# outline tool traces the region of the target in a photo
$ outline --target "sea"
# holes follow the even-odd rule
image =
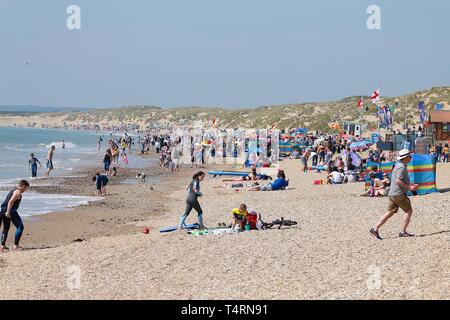
[[[42,178],[45,172],[47,153],[50,146],[55,145],[56,149],[54,155],[54,169],[50,176],[69,177],[75,177],[77,169],[97,163],[100,169],[105,149],[111,133],[88,131],[81,131],[58,129],[44,129],[9,127],[0,127],[0,202],[2,202],[9,190],[14,188],[19,180],[24,179],[28,180],[31,184],[47,185],[52,183],[52,179],[46,179]],[[74,207],[87,204],[94,201],[102,201],[102,198],[64,194],[44,194],[31,191],[24,194],[19,213],[24,217],[30,217],[52,212],[61,212],[73,210]],[[129,155],[129,163],[131,168],[149,168],[154,160],[135,156],[132,151]],[[43,168],[38,167],[38,176],[36,180],[31,179],[31,173],[28,167],[28,161],[32,152],[41,163]],[[100,135],[103,139],[101,150],[97,151],[97,140]],[[113,136],[120,136],[120,133],[114,133]],[[62,140],[65,144],[65,149],[62,148]]]

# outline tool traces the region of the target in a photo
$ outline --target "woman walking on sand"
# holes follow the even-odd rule
[[[202,196],[202,193],[200,191],[200,182],[205,178],[205,172],[199,171],[193,176],[192,181],[189,185],[187,189],[188,192],[186,202],[186,208],[184,213],[180,220],[179,227],[181,229],[185,229],[187,228],[186,224],[186,220],[193,208],[197,211],[198,215],[198,223],[201,229],[205,229],[203,221],[203,213],[200,205],[197,198]]]

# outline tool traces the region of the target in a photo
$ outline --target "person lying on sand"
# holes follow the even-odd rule
[[[236,229],[234,228],[238,225],[241,230],[245,228],[244,227],[246,222],[246,216],[248,215],[247,208],[246,204],[242,204],[238,207],[240,208],[234,208],[232,211],[233,218],[233,222],[232,229]]]
[[[9,250],[6,246],[6,242],[11,222],[13,223],[16,228],[15,238],[14,245],[14,250],[22,250],[22,248],[19,244],[24,229],[24,225],[18,212],[18,209],[21,203],[22,198],[22,194],[28,190],[30,185],[26,180],[21,180],[18,185],[14,190],[10,191],[2,204],[0,208],[0,227],[3,222],[3,230],[1,236],[1,242],[0,251],[3,252]]]

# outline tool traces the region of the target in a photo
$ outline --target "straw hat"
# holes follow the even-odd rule
[[[397,159],[399,161],[406,158],[411,155],[411,153],[408,149],[404,149],[400,151],[398,156]]]

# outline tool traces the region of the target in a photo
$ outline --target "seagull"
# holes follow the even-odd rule
[[[28,62],[27,62],[24,64],[30,67],[32,67],[32,65]]]

